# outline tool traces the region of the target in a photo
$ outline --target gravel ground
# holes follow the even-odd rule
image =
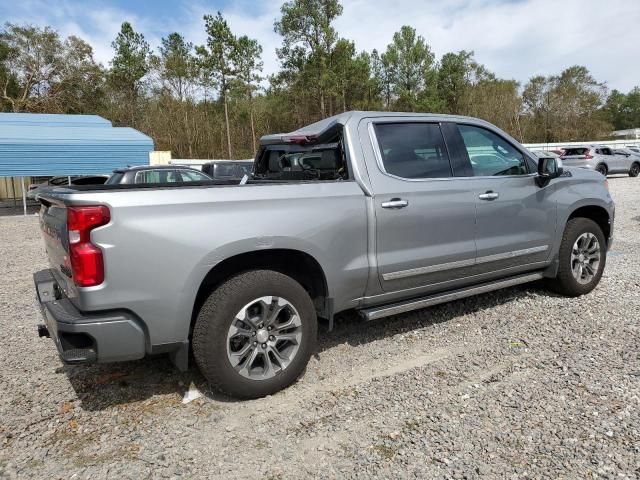
[[[59,362],[52,340],[36,338],[35,325],[40,322],[30,272],[46,266],[36,218],[0,217],[0,387],[0,478],[125,478],[218,477],[227,479],[263,476],[267,478],[592,478],[640,478],[640,185],[638,178],[610,178],[611,191],[617,203],[616,238],[602,281],[594,292],[577,300],[558,297],[535,285],[501,291],[365,325],[353,314],[340,316],[333,334],[321,328],[319,349],[302,380],[284,392],[257,401],[236,402],[208,391],[199,372],[177,373],[165,357],[105,366],[65,367]],[[183,405],[182,397],[193,382],[205,396]]]

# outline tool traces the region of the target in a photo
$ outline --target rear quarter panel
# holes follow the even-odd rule
[[[368,271],[367,252],[367,219],[364,194],[356,182],[315,182],[289,185],[254,185],[205,188],[162,189],[152,191],[102,192],[74,195],[70,199],[73,203],[106,204],[111,208],[111,223],[92,232],[92,242],[102,248],[105,262],[105,282],[100,286],[83,289],[78,299],[80,309],[89,311],[113,308],[126,308],[137,314],[147,326],[150,345],[182,341],[187,338],[195,297],[205,275],[219,262],[229,257],[249,251],[288,248],[302,251],[314,257],[323,268],[336,308],[350,308],[363,295]]]

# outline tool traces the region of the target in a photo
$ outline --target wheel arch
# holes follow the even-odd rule
[[[611,234],[611,219],[608,211],[603,207],[596,205],[586,205],[574,209],[567,218],[567,222],[572,219],[580,217],[589,219],[595,222],[601,229],[605,237],[605,240],[608,244]],[[566,222],[565,227],[566,229]]]
[[[228,279],[235,275],[249,270],[260,269],[273,270],[289,276],[301,284],[309,294],[315,306],[319,316],[331,320],[332,314],[332,304],[329,294],[327,279],[324,271],[319,262],[310,254],[300,250],[285,248],[273,248],[239,253],[222,260],[210,269],[204,277],[200,284],[193,304],[189,334],[191,334],[196,317],[202,305],[210,293]]]
[[[606,169],[606,173],[608,174],[610,170],[609,166],[608,165],[605,161],[600,161],[596,164],[595,169],[597,172],[598,167],[602,166]]]

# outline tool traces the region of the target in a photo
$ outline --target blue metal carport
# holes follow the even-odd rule
[[[149,164],[149,152],[154,149],[153,140],[135,129],[123,127],[113,127],[109,121],[96,115],[74,115],[11,113],[0,113],[0,177],[16,177],[109,174],[115,169],[131,165]]]

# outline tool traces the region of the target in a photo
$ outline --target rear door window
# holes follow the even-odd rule
[[[381,123],[374,126],[383,165],[385,172],[401,178],[412,179],[447,178],[452,176],[452,171],[443,136],[439,125],[435,123]]]
[[[176,170],[162,169],[155,170],[150,170],[140,171],[136,173],[135,180],[135,184],[166,183],[178,183],[182,181],[180,174]]]

